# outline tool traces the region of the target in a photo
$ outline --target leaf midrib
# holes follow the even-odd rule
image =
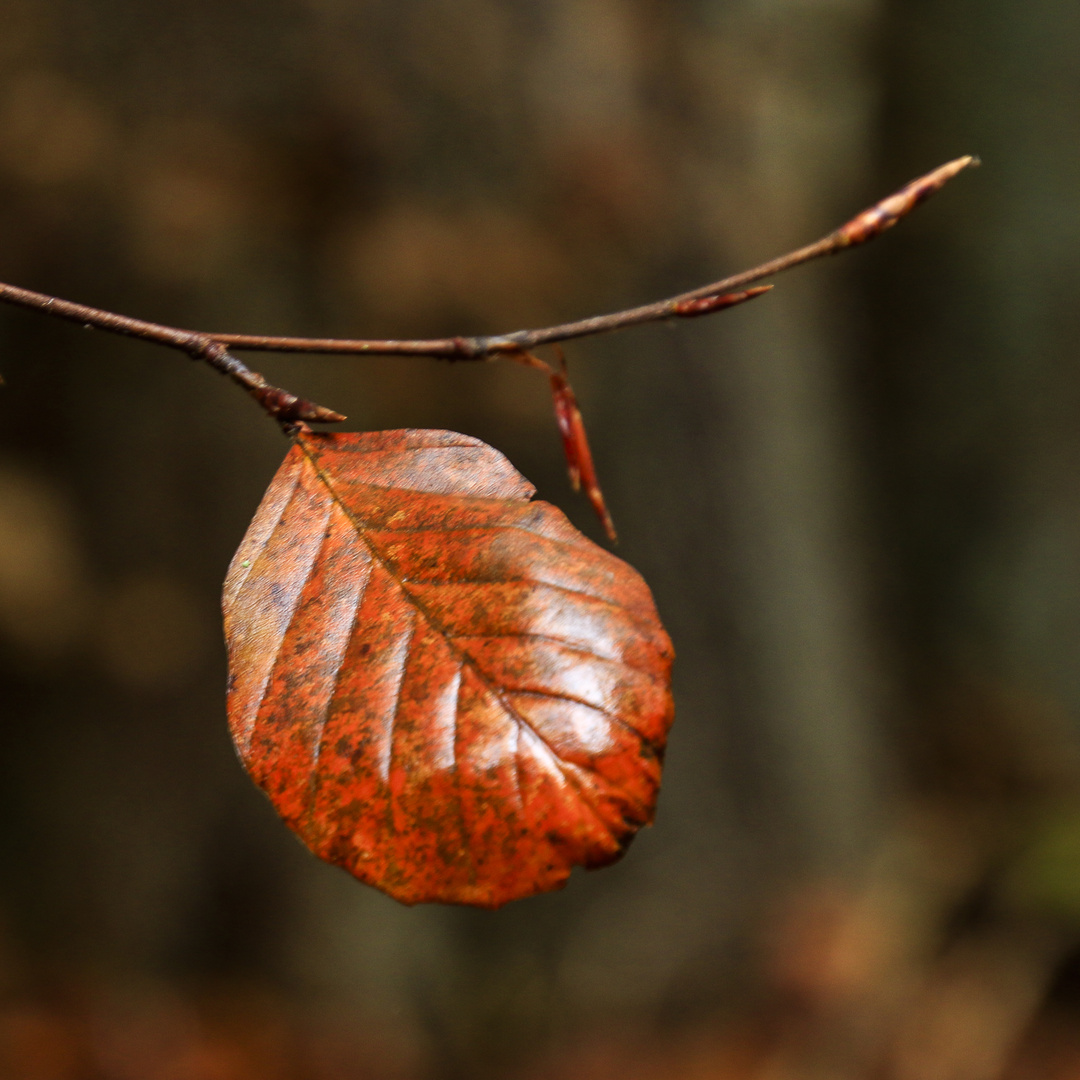
[[[358,537],[378,563],[408,597],[410,602],[429,624],[444,640],[448,649],[458,658],[463,665],[467,665],[496,698],[503,709],[521,726],[529,729],[547,749],[557,763],[563,778],[575,788],[602,828],[618,841],[618,836],[600,813],[594,800],[571,769],[571,763],[565,762],[549,741],[533,724],[506,701],[501,690],[479,667],[472,657],[456,647],[447,629],[407,587],[403,578],[392,564],[367,537],[361,523],[339,496],[330,478],[302,441],[298,439],[297,444],[332,499],[352,525]],[[515,769],[517,776],[518,797],[523,813],[526,807],[520,778],[519,753],[518,749],[515,753]],[[457,721],[455,708],[455,726]]]

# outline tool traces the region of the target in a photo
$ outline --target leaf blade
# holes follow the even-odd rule
[[[315,853],[407,903],[435,900],[489,906],[562,885],[574,864],[601,865],[618,857],[637,828],[651,821],[672,707],[669,686],[671,649],[643,580],[631,568],[578,533],[553,506],[530,501],[535,489],[496,451],[475,439],[448,432],[401,431],[348,436],[302,433],[274,479],[228,572],[224,604],[230,660],[229,724],[242,762],[285,820]]]

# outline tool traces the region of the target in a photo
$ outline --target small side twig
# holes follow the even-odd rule
[[[671,298],[617,312],[544,328],[519,331],[503,335],[422,340],[353,340],[210,333],[182,329],[118,314],[0,282],[0,300],[90,327],[165,345],[205,362],[244,388],[273,418],[288,427],[302,421],[332,423],[346,419],[343,415],[274,386],[236,357],[230,350],[412,356],[466,360],[482,360],[519,355],[537,347],[668,319],[702,316],[749,300],[766,292],[769,287],[745,288],[751,284],[817,258],[861,244],[883,233],[962,170],[979,163],[968,155],[939,167],[868,209],[822,239],[746,271]]]

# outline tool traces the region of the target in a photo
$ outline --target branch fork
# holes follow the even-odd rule
[[[545,369],[549,376],[572,481],[583,484],[611,539],[615,532],[597,485],[580,412],[566,376],[565,360],[558,371],[529,353],[535,348],[667,319],[699,317],[746,302],[768,292],[773,286],[752,284],[825,255],[832,255],[867,242],[889,229],[959,173],[980,163],[974,156],[965,156],[938,167],[862,212],[820,240],[738,274],[667,299],[612,313],[543,328],[517,331],[505,335],[418,340],[364,340],[269,336],[191,331],[142,320],[0,282],[0,301],[94,328],[165,345],[210,365],[246,390],[267,413],[289,431],[304,422],[336,423],[346,419],[345,415],[276,387],[234,355],[235,350],[357,355],[419,356],[452,360],[487,360],[504,357]]]

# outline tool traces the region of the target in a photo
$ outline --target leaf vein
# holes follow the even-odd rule
[[[326,705],[317,724],[317,734],[314,743],[309,781],[309,817],[315,813],[315,803],[318,790],[318,768],[324,743],[325,734],[333,704],[339,688],[345,664],[344,659],[347,654],[348,646],[354,634],[362,605],[371,579],[373,561],[369,561],[364,570],[364,581],[353,600],[352,617],[348,633],[345,637],[345,649],[336,666]]]
[[[293,598],[287,621],[284,626],[277,641],[273,660],[268,667],[262,685],[259,689],[254,721],[252,725],[252,738],[265,702],[268,689],[280,660],[291,630],[298,616],[304,591],[312,578],[325,542],[325,536],[323,536],[314,552],[303,579]],[[326,520],[329,516],[329,506],[326,515],[318,526],[319,531],[324,530]]]
[[[655,683],[661,681],[644,666],[632,664],[623,657],[609,654],[601,654],[585,643],[572,641],[552,635],[531,632],[492,634],[450,634],[451,639],[456,641],[467,640],[525,640],[546,641],[559,645],[568,651],[580,654],[602,662],[620,665],[645,676]]]
[[[555,691],[524,689],[515,689],[507,692],[515,695],[539,697],[567,701],[589,709],[602,715],[615,724],[631,733],[655,753],[659,753],[659,748],[646,736],[621,717],[604,708],[569,694]]]
[[[358,535],[384,570],[409,599],[416,613],[423,616],[430,627],[446,640],[447,647],[472,669],[480,681],[485,684],[503,708],[518,724],[527,727],[551,754],[565,780],[577,789],[581,799],[604,829],[615,839],[616,835],[612,827],[601,814],[592,795],[584,787],[575,767],[562,759],[540,731],[506,701],[501,689],[488,678],[471,657],[454,647],[449,633],[423,602],[409,591],[404,581],[395,571],[392,564],[365,533],[365,527],[342,501],[329,478],[302,441],[302,449],[316,474],[353,525]],[[391,720],[391,763],[393,747],[392,739],[397,710]],[[393,828],[392,799],[387,799],[391,810],[391,828]],[[591,594],[579,593],[595,599]]]

